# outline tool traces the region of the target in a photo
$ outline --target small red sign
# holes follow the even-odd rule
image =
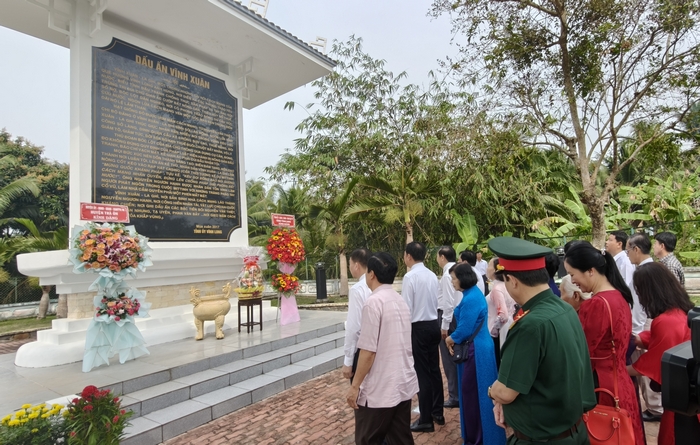
[[[293,215],[282,214],[278,214],[272,213],[271,218],[272,226],[279,227],[288,227],[292,228],[295,227],[295,216]]]
[[[87,203],[81,203],[80,208],[80,219],[86,221],[108,222],[125,223],[129,223],[130,221],[128,207],[126,206],[105,204]]]

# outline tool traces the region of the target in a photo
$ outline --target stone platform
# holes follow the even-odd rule
[[[281,327],[273,321],[267,323],[262,331],[237,333],[237,329],[226,329],[226,339],[218,340],[210,333],[201,341],[186,339],[150,346],[151,355],[121,365],[115,357],[109,366],[98,367],[87,373],[82,372],[80,362],[48,368],[23,368],[14,365],[15,354],[0,354],[0,416],[11,413],[25,403],[58,402],[71,399],[87,385],[111,389],[117,394],[124,396],[124,404],[136,413],[124,444],[157,444],[221,416],[342,366],[345,313],[310,311],[302,311],[300,322]]]

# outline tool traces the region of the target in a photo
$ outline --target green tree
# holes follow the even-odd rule
[[[43,157],[43,148],[35,146],[19,137],[14,139],[3,129],[0,133],[0,167],[3,173],[0,177],[0,189],[20,179],[26,184],[34,183],[37,188],[32,188],[32,193],[14,197],[10,203],[0,211],[0,218],[29,218],[42,230],[52,231],[68,224],[69,176],[68,165],[48,160]],[[25,228],[19,224],[14,226],[10,225],[3,226],[3,231],[9,227],[27,233]]]
[[[417,156],[408,155],[405,164],[385,179],[375,176],[362,177],[359,184],[365,189],[370,191],[370,195],[359,199],[357,203],[350,207],[347,213],[351,215],[374,211],[380,212],[387,224],[400,223],[404,230],[406,237],[406,244],[412,242],[416,217],[424,212],[425,206],[439,193],[439,185],[421,176],[419,171],[420,161]]]
[[[358,181],[357,177],[350,180],[350,181],[342,194],[331,199],[325,204],[319,204],[310,206],[309,218],[314,219],[319,218],[324,220],[330,229],[330,233],[326,240],[326,247],[335,247],[339,258],[340,268],[340,296],[348,296],[348,284],[346,248],[347,238],[344,229],[348,215],[348,205],[354,188]]]
[[[447,67],[460,79],[463,88],[476,88],[486,93],[492,114],[507,122],[512,119],[529,122],[529,132],[521,134],[524,144],[558,150],[570,159],[577,169],[580,185],[580,197],[591,217],[593,242],[601,247],[605,238],[605,207],[621,171],[631,163],[644,148],[669,132],[681,129],[681,123],[698,97],[700,53],[698,46],[700,4],[695,0],[632,2],[621,0],[606,0],[586,2],[564,2],[552,0],[433,0],[433,15],[450,14],[455,31],[465,36],[460,60],[450,60]],[[660,123],[657,128],[638,141],[634,150],[622,160],[619,136],[632,133],[635,122],[652,121]],[[610,160],[609,174],[601,184],[597,183],[606,159]]]

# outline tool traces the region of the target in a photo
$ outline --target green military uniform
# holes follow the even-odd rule
[[[595,406],[596,402],[593,379],[587,344],[577,314],[569,304],[560,300],[550,289],[534,297],[523,306],[523,311],[529,311],[513,325],[502,348],[501,365],[498,380],[507,387],[520,393],[512,403],[503,406],[506,423],[521,434],[536,440],[543,440],[554,437],[570,428],[581,418],[582,414]],[[574,440],[576,435],[569,440],[563,439],[556,443],[562,445],[588,443],[585,427],[582,423],[578,426],[580,440]],[[511,443],[523,443],[523,441],[515,441]]]
[[[596,403],[593,378],[587,344],[578,316],[570,305],[560,300],[549,288],[533,297],[523,305],[524,314],[511,327],[501,350],[501,363],[498,380],[507,387],[520,393],[512,403],[502,405],[506,424],[518,432],[520,437],[511,436],[507,444],[523,444],[543,442],[561,435],[567,436],[554,441],[557,445],[590,444],[585,425],[579,422],[584,412],[593,408]],[[488,246],[502,258],[502,262],[512,266],[519,258],[528,259],[540,257],[552,251],[527,241],[511,238],[495,238]],[[527,436],[532,441],[522,439]]]

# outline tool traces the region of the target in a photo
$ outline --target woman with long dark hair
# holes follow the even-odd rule
[[[659,388],[661,383],[661,357],[666,350],[690,339],[691,332],[687,322],[687,315],[693,306],[686,291],[673,274],[661,263],[648,263],[638,267],[634,273],[633,280],[640,303],[652,321],[650,331],[644,331],[635,337],[635,342],[640,348],[647,349],[636,362],[626,367],[631,376],[643,375],[649,377]],[[661,420],[658,438],[659,445],[675,445],[675,417],[672,411],[664,410]],[[689,429],[688,434],[698,434],[699,426],[696,418],[682,418],[684,428]]]
[[[596,249],[589,242],[580,242],[570,247],[565,258],[565,268],[571,277],[571,281],[584,292],[592,292],[593,296],[581,304],[578,313],[588,344],[592,367],[597,387],[606,389],[614,394],[615,374],[617,374],[619,406],[629,412],[634,428],[636,445],[645,445],[645,437],[638,403],[633,382],[626,369],[626,353],[630,340],[632,325],[631,307],[633,303],[632,295],[619,272],[613,256],[607,252]],[[615,407],[614,399],[605,393],[598,393],[599,403]],[[613,341],[615,352],[613,355]]]

